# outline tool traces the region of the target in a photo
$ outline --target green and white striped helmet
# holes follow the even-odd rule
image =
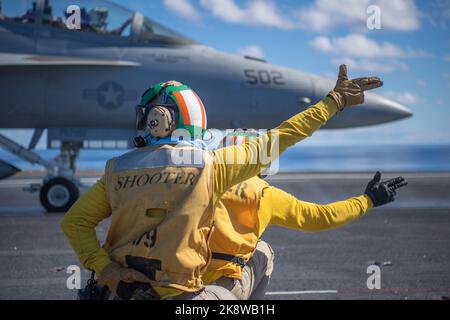
[[[175,123],[174,128],[180,128],[187,129],[192,136],[203,136],[207,126],[207,121],[206,112],[203,103],[194,90],[185,85],[175,81],[169,81],[167,82],[157,83],[145,91],[137,108],[136,126],[138,130],[143,130],[147,124],[147,117],[150,111],[153,107],[162,106],[170,109],[173,114],[173,118]]]

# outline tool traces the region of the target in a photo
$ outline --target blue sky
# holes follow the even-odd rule
[[[229,53],[262,56],[271,63],[321,75],[335,79],[339,63],[347,62],[350,78],[369,74],[382,76],[385,85],[380,92],[402,103],[414,112],[414,117],[402,121],[367,128],[320,131],[305,143],[311,145],[338,144],[450,144],[450,1],[425,0],[421,1],[395,0],[318,0],[300,1],[286,0],[282,1],[262,0],[113,0],[126,7],[141,12],[150,18],[204,44]],[[369,5],[377,5],[381,14],[381,29],[369,30],[366,25],[367,14],[366,10]]]
[[[374,74],[381,76],[385,84],[380,92],[403,103],[414,112],[414,116],[406,120],[370,128],[326,131],[319,132],[307,143],[314,144],[335,143],[421,143],[426,144],[441,143],[450,144],[450,1],[362,0],[320,0],[300,1],[286,0],[276,1],[250,0],[161,0],[151,1],[129,0],[115,0],[115,2],[141,12],[145,15],[204,44],[229,53],[261,55],[271,63],[330,77],[336,78],[338,65],[342,62],[348,63],[350,77]],[[366,10],[369,5],[378,5],[381,15],[381,29],[369,30],[366,25],[367,14]]]

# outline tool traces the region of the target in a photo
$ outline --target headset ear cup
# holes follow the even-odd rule
[[[168,108],[162,106],[158,106],[151,109],[146,120],[150,131],[150,134],[155,137],[163,138],[169,136],[173,131],[175,127],[174,122],[173,115]]]

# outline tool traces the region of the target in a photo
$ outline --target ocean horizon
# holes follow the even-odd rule
[[[299,146],[287,150],[282,156],[279,163],[279,172],[361,172],[381,170],[395,172],[431,172],[450,171],[450,145],[403,145],[355,146],[342,145],[334,146]],[[129,151],[125,149],[107,150],[96,150],[82,149],[77,164],[77,169],[84,169],[103,170],[107,160],[114,157]],[[44,170],[38,165],[33,165],[4,150],[0,150],[0,159],[10,163],[22,170]],[[45,159],[51,159],[60,152],[56,149],[43,149],[36,152]]]

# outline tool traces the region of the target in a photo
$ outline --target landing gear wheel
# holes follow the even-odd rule
[[[69,210],[69,209],[78,198],[79,196],[79,190],[77,186],[71,181],[65,178],[57,177],[58,178],[53,178],[46,182],[40,191],[40,200],[42,205],[46,208],[48,212],[64,212]]]

